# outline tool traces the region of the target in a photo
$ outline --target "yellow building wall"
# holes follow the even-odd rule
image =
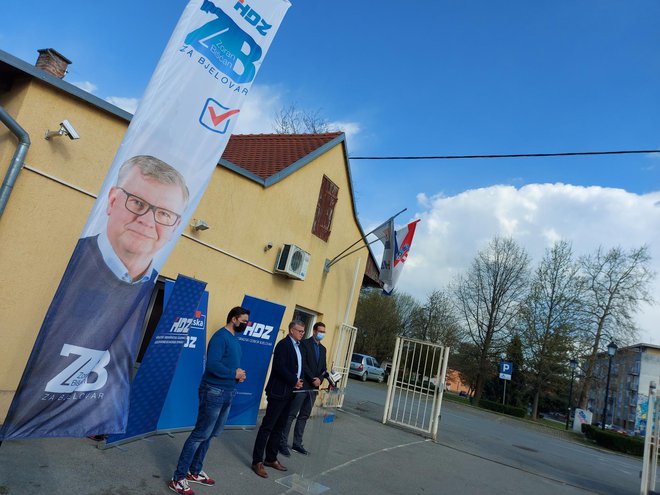
[[[348,323],[352,322],[368,253],[366,249],[339,262],[325,274],[323,268],[326,258],[332,258],[362,236],[355,221],[343,147],[339,144],[281,181],[267,188],[227,169],[216,167],[208,189],[193,216],[207,221],[211,228],[201,233],[186,229],[160,274],[173,279],[180,273],[206,281],[209,293],[208,336],[225,324],[226,314],[230,308],[241,303],[246,294],[287,306],[279,336],[283,337],[296,305],[316,313],[327,324],[328,334],[325,341],[330,361],[338,327],[342,324],[348,306]],[[34,81],[17,89],[10,99],[5,94],[3,106],[29,134],[32,142],[26,158],[26,169],[22,170],[0,222],[0,282],[3,303],[0,307],[0,334],[5,345],[0,348],[0,418],[4,418],[48,307],[63,273],[127,126],[125,120],[38,81]],[[340,187],[332,225],[332,232],[327,243],[310,233],[323,174]],[[279,250],[284,243],[293,243],[312,254],[306,281],[291,280],[273,272]],[[0,129],[0,165],[3,177],[16,146],[17,140],[3,125]],[[46,141],[43,137],[47,129],[56,130],[63,119],[69,119],[82,137],[74,142],[64,136]],[[355,279],[357,284],[351,302],[349,296]],[[270,241],[272,250],[263,249]]]

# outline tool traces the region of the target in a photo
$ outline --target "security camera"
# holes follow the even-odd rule
[[[265,252],[271,249],[272,249],[273,245],[273,243],[272,242],[268,242],[266,246],[265,245],[264,250]]]
[[[65,132],[65,133],[71,140],[75,140],[80,138],[79,134],[77,132],[71,123],[67,120],[63,120],[60,124],[61,128],[64,128]]]
[[[63,120],[60,124],[59,130],[55,131],[49,131],[48,129],[45,135],[45,139],[48,140],[52,137],[62,136],[66,135],[72,140],[76,140],[80,138],[79,134],[77,132],[71,123],[67,120]]]

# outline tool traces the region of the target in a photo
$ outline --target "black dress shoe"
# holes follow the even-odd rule
[[[291,453],[288,447],[287,446],[283,446],[278,449],[279,453],[287,457],[291,457]]]
[[[293,445],[292,448],[294,451],[303,455],[309,455],[309,452],[302,446]]]

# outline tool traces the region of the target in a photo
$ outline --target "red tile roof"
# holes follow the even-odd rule
[[[241,167],[265,180],[313,152],[342,134],[338,132],[333,133],[313,134],[264,134],[232,135],[222,156],[223,159]]]

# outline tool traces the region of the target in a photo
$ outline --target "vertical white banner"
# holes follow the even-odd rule
[[[192,0],[187,6],[165,50],[108,173],[92,211],[49,308],[0,433],[0,439],[28,437],[79,436],[125,432],[128,411],[130,378],[155,279],[199,202],[228,141],[257,72],[290,3],[286,0]]]
[[[201,198],[212,173],[220,158],[240,114],[240,110],[249,93],[254,79],[279,25],[290,5],[289,0],[193,0],[187,6],[161,58],[115,158],[81,237],[96,235],[105,228],[109,192],[117,183],[118,172],[122,164],[131,157],[144,155],[156,157],[180,172],[191,195],[183,211],[175,234],[171,237],[173,241],[180,235]],[[173,248],[174,242],[169,242],[155,254],[153,268],[159,270]]]

